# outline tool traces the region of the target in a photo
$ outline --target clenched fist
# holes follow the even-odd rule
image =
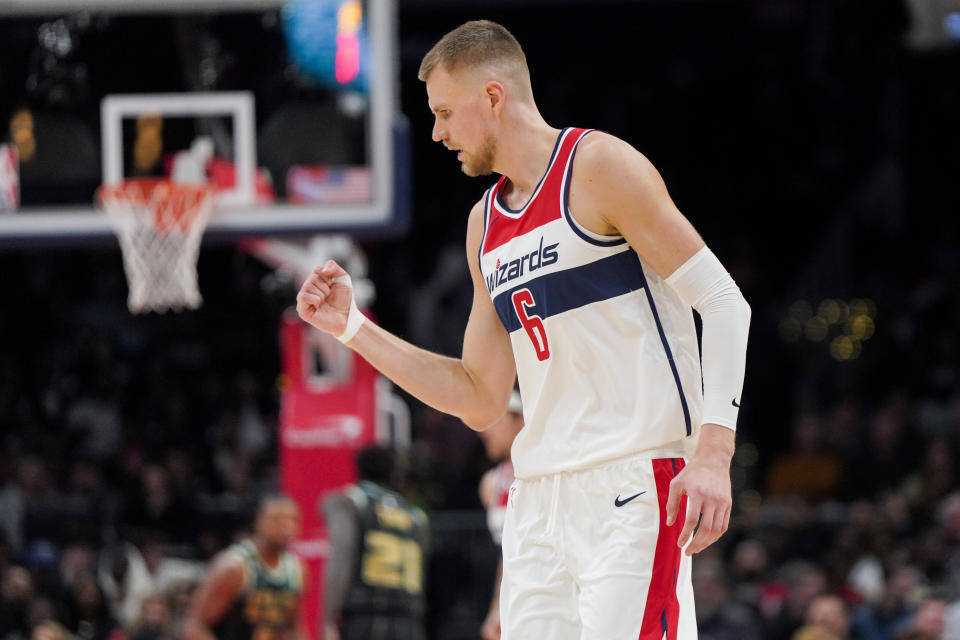
[[[346,333],[351,313],[359,314],[353,302],[353,291],[347,272],[334,261],[329,259],[324,265],[316,267],[304,282],[297,296],[297,312],[302,319],[318,329],[339,338]]]

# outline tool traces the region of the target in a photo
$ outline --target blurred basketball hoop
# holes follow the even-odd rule
[[[194,309],[200,306],[202,299],[198,290],[196,268],[201,238],[212,212],[215,187],[205,183],[180,183],[164,179],[127,179],[115,185],[105,185],[100,188],[98,196],[120,241],[129,289],[128,307],[132,313],[173,310]]]

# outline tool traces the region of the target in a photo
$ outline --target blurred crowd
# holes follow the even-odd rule
[[[773,459],[758,490],[741,491],[731,528],[719,545],[698,557],[693,565],[697,612],[702,640],[781,638],[788,640],[953,640],[960,637],[960,495],[954,462],[960,441],[960,401],[940,407],[950,418],[952,433],[942,432],[926,437],[920,431],[919,411],[899,394],[890,397],[867,416],[861,416],[850,406],[837,406],[827,419],[802,414],[794,424],[794,448]],[[840,436],[846,428],[852,438],[844,443]]]
[[[104,555],[94,547],[80,542],[58,548],[51,546],[43,550],[34,547],[22,566],[10,564],[5,567],[0,588],[0,634],[9,639],[64,640],[76,638],[159,640],[177,638],[201,569],[197,563],[166,557],[157,543],[149,543],[142,550],[133,545],[126,545]]]
[[[28,277],[3,280],[6,299],[34,300],[19,313],[0,313],[0,599],[0,638],[174,638],[205,562],[247,528],[258,496],[276,485],[276,422],[278,413],[276,309],[259,288],[264,269],[231,253],[210,258],[213,277],[231,280],[224,293],[231,305],[218,300],[215,282],[206,282],[207,310],[194,314],[134,319],[122,308],[125,287],[117,255],[62,256],[53,262],[7,255],[3,267],[32,263]],[[51,278],[61,279],[67,292],[58,302],[36,300],[34,294]],[[99,272],[92,285],[84,273]],[[55,311],[69,306],[70,315]]]

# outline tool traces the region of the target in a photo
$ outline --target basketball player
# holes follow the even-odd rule
[[[514,480],[514,471],[510,456],[510,449],[515,438],[523,426],[522,405],[518,391],[512,391],[506,413],[501,419],[480,433],[488,458],[499,463],[495,467],[485,472],[481,479],[479,490],[480,501],[486,510],[488,527],[495,544],[500,547],[510,488]],[[493,594],[488,612],[481,628],[481,640],[499,640],[501,636],[499,604],[500,586],[502,575],[502,558],[498,563]]]
[[[375,446],[362,450],[356,458],[359,483],[324,501],[324,516],[327,523],[332,548],[326,567],[324,611],[324,640],[424,640],[424,563],[428,527],[425,513],[390,489],[394,471],[394,452],[384,447]]]
[[[185,640],[278,640],[288,638],[307,640],[306,631],[298,626],[300,598],[303,589],[304,573],[299,559],[286,549],[299,532],[300,520],[299,509],[292,499],[283,495],[272,495],[262,500],[257,514],[253,539],[234,544],[214,559],[211,571],[195,595],[184,626]]]
[[[734,281],[670,198],[659,173],[642,154],[610,134],[578,128],[556,129],[545,122],[535,104],[524,54],[512,34],[496,23],[474,20],[445,35],[425,56],[419,69],[435,119],[433,138],[455,153],[467,175],[502,174],[472,209],[467,224],[466,253],[475,290],[461,358],[437,356],[408,344],[369,321],[355,308],[348,274],[332,260],[316,268],[297,294],[300,317],[337,337],[417,398],[481,431],[503,415],[516,374],[523,394],[525,425],[512,447],[516,480],[508,505],[502,545],[501,624],[504,639],[690,639],[696,637],[689,557],[715,542],[728,526],[731,504],[729,471],[743,380],[750,309]],[[692,309],[702,318],[702,366]]]

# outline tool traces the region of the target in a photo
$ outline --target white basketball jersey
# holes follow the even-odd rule
[[[580,227],[568,209],[572,165],[577,143],[589,130],[569,128],[561,132],[547,170],[526,206],[511,211],[498,196],[507,179],[504,175],[486,194],[484,232],[479,254],[480,268],[499,316],[511,338],[524,405],[525,426],[514,441],[511,455],[517,477],[522,478],[588,467],[645,450],[678,446],[699,430],[702,399],[702,386],[698,344],[692,311],[620,236],[600,236]]]

